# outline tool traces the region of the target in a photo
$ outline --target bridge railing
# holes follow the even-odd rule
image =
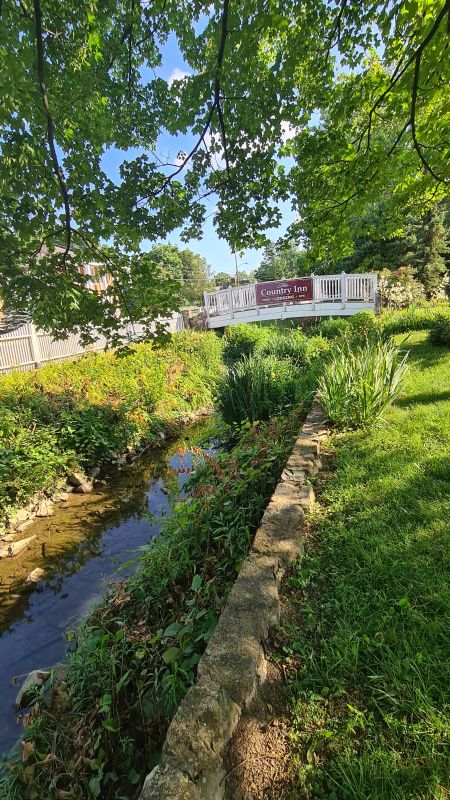
[[[313,306],[332,303],[349,304],[356,303],[375,304],[377,288],[377,276],[373,274],[350,274],[342,273],[337,275],[331,275],[311,276],[313,287],[313,297],[309,300],[299,300],[284,303],[280,300],[279,306],[294,304],[298,305]],[[204,296],[207,317],[231,316],[236,312],[251,310],[257,308],[256,289],[256,283],[237,287],[230,287],[213,292],[207,292]],[[266,282],[269,285],[274,282]],[[271,307],[275,307],[272,302]]]

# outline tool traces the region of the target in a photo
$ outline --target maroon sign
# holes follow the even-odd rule
[[[299,278],[256,284],[256,304],[261,305],[278,304],[286,302],[293,302],[313,299],[313,282],[312,278]]]

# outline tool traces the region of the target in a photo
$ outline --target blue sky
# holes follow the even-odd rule
[[[204,256],[215,272],[225,271],[231,274],[235,271],[235,258],[227,243],[219,238],[215,231],[212,218],[215,204],[215,200],[213,196],[207,205],[206,219],[201,240],[193,240],[187,244],[181,241],[177,232],[170,234],[165,241],[188,248]],[[158,76],[168,80],[182,76],[188,69],[182,58],[174,35],[171,35],[163,50],[163,61],[161,66],[157,71]],[[181,135],[175,138],[163,132],[158,141],[157,153],[165,157],[168,153],[174,159],[180,150],[189,151],[194,143],[193,137]],[[119,177],[119,167],[123,160],[133,158],[139,152],[135,150],[121,151],[111,148],[104,156],[102,161],[104,169],[113,180],[118,181]],[[238,255],[239,268],[247,272],[259,266],[262,254],[261,250],[250,249],[245,251],[242,257]],[[269,232],[269,236],[274,240],[283,235],[294,217],[289,204],[279,204],[283,214],[283,225]],[[153,244],[145,241],[142,249],[147,249]],[[145,80],[145,69],[142,74]]]

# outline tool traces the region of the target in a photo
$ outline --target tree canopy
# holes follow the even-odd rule
[[[287,278],[299,277],[310,273],[312,268],[305,250],[300,250],[292,246],[288,246],[282,241],[279,243],[272,243],[266,246],[261,263],[255,273],[255,279],[262,282]]]
[[[216,198],[214,220],[218,233],[236,250],[267,245],[267,229],[281,222],[280,200],[290,200],[299,217],[290,233],[298,239],[306,236],[317,256],[352,248],[350,224],[370,203],[383,199],[389,206],[391,232],[404,211],[426,213],[435,201],[448,195],[450,172],[450,61],[448,55],[450,0],[403,0],[366,3],[356,0],[214,0],[153,0],[104,0],[2,0],[0,36],[0,266],[5,304],[31,309],[38,323],[50,325],[60,335],[75,325],[88,333],[93,326],[118,333],[119,320],[151,318],[162,299],[166,308],[177,303],[177,289],[150,268],[151,258],[139,254],[142,240],[158,241],[177,228],[186,241],[202,234],[207,197]],[[88,256],[116,278],[114,297],[91,296],[77,267]],[[168,36],[173,35],[191,74],[170,83],[157,75]],[[158,136],[164,130],[173,135],[190,132],[193,145],[168,164],[157,153]],[[117,183],[106,173],[101,158],[110,147],[137,151],[123,162]]]

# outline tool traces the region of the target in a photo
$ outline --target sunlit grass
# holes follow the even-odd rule
[[[425,333],[410,334],[410,365],[401,396],[387,413],[384,426],[369,432],[353,432],[334,436],[330,444],[334,452],[332,478],[328,481],[313,523],[314,537],[291,581],[297,616],[287,631],[285,655],[299,665],[288,689],[292,713],[292,735],[295,782],[293,797],[368,800],[444,799],[449,797],[450,605],[450,350],[428,344]]]

